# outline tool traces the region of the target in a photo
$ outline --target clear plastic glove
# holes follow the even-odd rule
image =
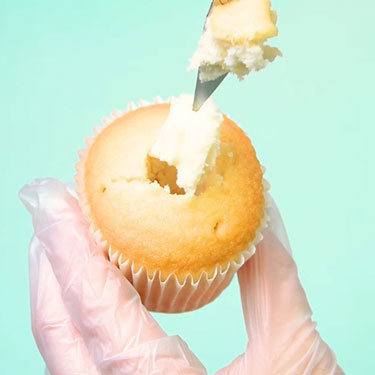
[[[205,368],[191,352],[182,339],[177,336],[167,336],[142,304],[138,295],[134,289],[117,268],[105,259],[102,249],[96,245],[89,234],[88,225],[83,218],[76,200],[67,190],[65,185],[55,179],[44,179],[25,186],[20,193],[20,198],[32,215],[35,233],[30,246],[29,262],[31,318],[34,337],[51,375],[161,375],[176,374],[197,375],[206,374]]]
[[[21,200],[32,214],[35,233],[30,246],[30,293],[33,334],[51,375],[101,374],[105,375],[172,374],[206,374],[204,367],[178,336],[168,337],[145,309],[133,287],[114,266],[105,259],[102,249],[93,242],[76,200],[61,182],[51,179],[44,179],[25,186],[20,193]],[[273,202],[269,212],[271,224],[264,235],[264,240],[258,245],[256,253],[238,272],[245,321],[249,340],[246,351],[226,367],[218,371],[217,375],[338,375],[344,372],[337,366],[334,354],[319,336],[311,319],[311,312],[303,289],[298,279],[296,267],[289,252],[289,243],[277,208]]]
[[[292,258],[288,238],[279,211],[272,199],[268,212],[271,219],[270,226],[265,232],[263,241],[258,244],[256,253],[238,272],[238,278],[240,287],[243,311],[248,338],[248,343],[245,352],[224,368],[217,372],[217,375],[339,375],[344,373],[337,364],[334,353],[321,338],[316,330],[316,325],[311,318],[312,312],[309,306],[305,293],[298,278],[296,265]]]

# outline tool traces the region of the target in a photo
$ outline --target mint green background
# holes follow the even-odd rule
[[[240,83],[231,76],[215,95],[218,105],[248,132],[267,171],[266,175],[285,220],[299,271],[322,336],[337,353],[338,361],[349,374],[370,375],[374,373],[374,310],[375,306],[374,249],[374,141],[375,29],[374,25],[375,3],[371,0],[273,0],[273,7],[278,11],[280,35],[273,41],[285,55],[266,69]],[[185,68],[199,36],[208,1],[106,1],[90,0],[40,1],[0,0],[0,82],[1,146],[0,275],[1,298],[0,321],[0,374],[42,374],[43,364],[30,332],[27,272],[27,247],[32,231],[30,219],[18,200],[17,193],[21,186],[36,177],[53,176],[65,181],[72,180],[77,149],[83,146],[83,136],[91,134],[91,128],[113,109],[124,108],[127,102],[194,91],[195,73],[186,73]],[[205,364],[210,373],[227,363],[243,350],[246,342],[237,284],[235,280],[216,302],[196,312],[173,316],[157,314],[157,318],[169,334],[180,334]]]

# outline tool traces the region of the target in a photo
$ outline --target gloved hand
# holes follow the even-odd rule
[[[30,247],[29,262],[31,318],[34,337],[51,375],[166,375],[170,374],[199,375],[206,374],[204,367],[179,337],[166,335],[142,304],[138,295],[134,289],[117,268],[105,259],[102,249],[90,237],[87,224],[83,218],[76,200],[67,190],[65,185],[54,179],[44,179],[25,186],[20,193],[20,198],[31,213],[35,232]]]
[[[100,374],[106,375],[171,374],[206,374],[204,367],[178,336],[167,336],[142,305],[137,294],[131,285],[115,267],[104,258],[102,249],[90,238],[87,224],[83,218],[76,200],[61,182],[51,179],[44,179],[25,186],[20,193],[21,200],[32,214],[35,233],[30,246],[30,288],[32,327],[37,344],[51,375]],[[249,340],[246,351],[226,367],[218,371],[218,375],[338,375],[343,373],[336,363],[335,356],[319,336],[311,319],[311,311],[297,276],[296,267],[288,251],[289,243],[276,207],[273,202],[269,211],[271,225],[264,234],[264,239],[257,247],[257,252],[238,272],[245,321]]]
[[[272,198],[268,210],[270,218],[270,226],[266,229],[263,240],[258,244],[256,253],[238,272],[238,278],[240,287],[243,311],[248,338],[248,342],[245,352],[239,356],[229,365],[217,372],[217,375],[339,375],[345,374],[337,364],[334,353],[321,338],[315,328],[316,324],[311,319],[312,312],[310,308],[304,291],[298,278],[296,265],[292,258],[288,238],[281,217]]]

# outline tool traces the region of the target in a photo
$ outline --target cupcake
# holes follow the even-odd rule
[[[81,207],[96,241],[102,245],[108,255],[109,260],[118,266],[124,275],[136,288],[145,306],[151,311],[168,312],[181,312],[195,309],[213,300],[229,283],[235,273],[255,251],[255,244],[261,240],[261,232],[268,222],[265,212],[265,184],[261,167],[248,137],[232,120],[222,114],[210,98],[197,113],[192,111],[192,95],[183,95],[165,103],[158,99],[151,103],[140,102],[140,106],[129,105],[126,111],[114,112],[110,119],[105,119],[103,128],[95,128],[94,136],[87,139],[87,148],[79,152],[80,159],[76,166],[77,191]]]
[[[202,82],[215,79],[226,73],[231,72],[241,79],[250,72],[263,69],[278,56],[281,56],[281,51],[264,43],[269,39],[277,35],[278,31],[276,24],[276,12],[271,9],[270,0],[214,0],[205,24],[205,29],[200,38],[198,47],[191,58],[188,70],[199,69],[199,77]]]

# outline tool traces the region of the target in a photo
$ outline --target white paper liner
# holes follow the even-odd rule
[[[181,283],[173,272],[163,281],[160,272],[156,270],[151,277],[145,266],[136,269],[132,261],[111,248],[99,229],[95,227],[91,219],[91,210],[84,191],[84,167],[88,150],[97,135],[115,120],[125,114],[138,108],[155,104],[168,103],[172,100],[171,96],[166,102],[157,96],[151,103],[141,99],[137,105],[131,102],[127,105],[126,110],[112,111],[110,117],[103,117],[101,127],[93,126],[93,132],[94,136],[85,138],[86,148],[78,151],[79,159],[75,166],[77,171],[75,178],[77,185],[77,193],[79,197],[79,204],[83,213],[90,225],[90,230],[96,243],[103,248],[108,255],[109,260],[118,267],[127,279],[133,284],[140,296],[145,307],[151,311],[172,313],[189,311],[201,307],[216,298],[229,283],[238,269],[256,252],[256,246],[263,238],[262,232],[268,226],[269,218],[266,211],[269,201],[268,194],[269,184],[263,177],[264,215],[257,230],[254,238],[238,256],[235,260],[228,262],[225,267],[218,265],[210,278],[205,271],[201,275],[196,282],[189,273]],[[264,176],[265,168],[261,167]]]

